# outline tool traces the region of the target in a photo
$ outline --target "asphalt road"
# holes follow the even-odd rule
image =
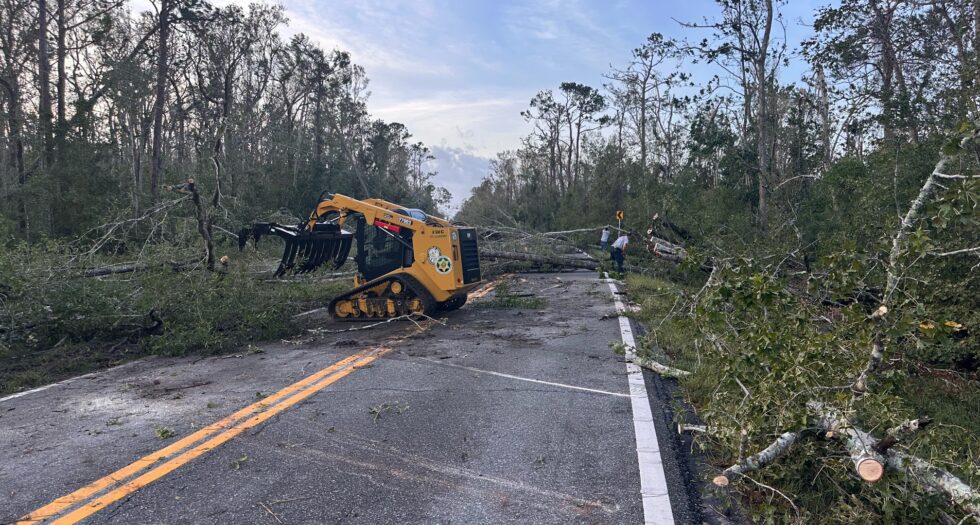
[[[671,509],[657,511],[676,523],[700,523],[692,492],[656,379],[645,373],[646,383],[661,450],[639,455],[627,370],[608,345],[622,336],[609,286],[589,272],[511,276],[510,291],[545,298],[545,307],[536,310],[486,308],[494,292],[422,329],[404,321],[360,331],[316,334],[300,341],[243,348],[240,354],[215,358],[147,359],[0,401],[0,523],[30,515],[33,520],[97,523],[669,523],[644,512],[640,476],[666,478]],[[350,327],[322,321],[320,327],[330,330]]]

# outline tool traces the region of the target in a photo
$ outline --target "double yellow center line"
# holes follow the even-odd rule
[[[49,520],[55,524],[73,524],[82,520],[154,482],[180,467],[218,447],[243,432],[262,423],[380,357],[392,349],[388,347],[375,347],[356,353],[273,394],[189,435],[118,470],[46,505],[20,518],[19,524],[35,524]]]

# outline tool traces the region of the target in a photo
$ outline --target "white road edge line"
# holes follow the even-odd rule
[[[644,523],[648,525],[674,525],[674,521],[665,474],[662,463],[658,441],[644,375],[639,367],[628,360],[626,364],[637,449],[644,517]],[[627,358],[633,357],[630,349],[636,347],[635,341],[628,317],[623,314],[628,310],[620,298],[614,280],[605,275],[607,283],[613,296],[618,317],[623,344],[626,345]]]
[[[512,375],[504,373],[485,370],[462,365],[442,362],[434,359],[426,358],[422,358],[422,360],[431,362],[438,365],[456,368],[511,379],[540,384],[587,392],[620,397],[630,397],[630,395],[626,394],[583,387],[534,379]]]

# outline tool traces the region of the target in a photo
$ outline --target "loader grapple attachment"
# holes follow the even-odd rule
[[[285,241],[283,256],[274,276],[279,277],[287,273],[302,274],[311,272],[328,262],[332,262],[335,269],[341,267],[347,259],[352,246],[353,234],[345,231],[335,224],[317,224],[314,230],[310,231],[303,226],[286,226],[273,223],[259,223],[250,228],[243,229],[239,234],[239,247],[243,248],[250,237],[257,243],[263,235],[276,235]]]

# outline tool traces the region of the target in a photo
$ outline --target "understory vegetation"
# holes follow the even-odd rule
[[[19,248],[0,252],[0,295],[2,299],[0,345],[0,395],[10,393],[149,355],[211,355],[239,348],[244,344],[290,336],[302,329],[303,324],[292,316],[325,305],[337,293],[349,287],[349,279],[329,280],[314,278],[273,281],[269,277],[276,260],[261,252],[238,253],[237,245],[227,243],[219,247],[232,258],[225,267],[213,272],[205,271],[196,245],[179,248],[171,245],[146,248],[141,260],[158,261],[139,271],[91,277],[85,275],[86,270],[64,263],[72,254],[55,245],[29,247],[15,244]],[[118,264],[95,266],[98,270],[125,267]],[[193,261],[188,265],[176,266],[169,261]],[[119,258],[101,258],[103,262],[119,262]]]

